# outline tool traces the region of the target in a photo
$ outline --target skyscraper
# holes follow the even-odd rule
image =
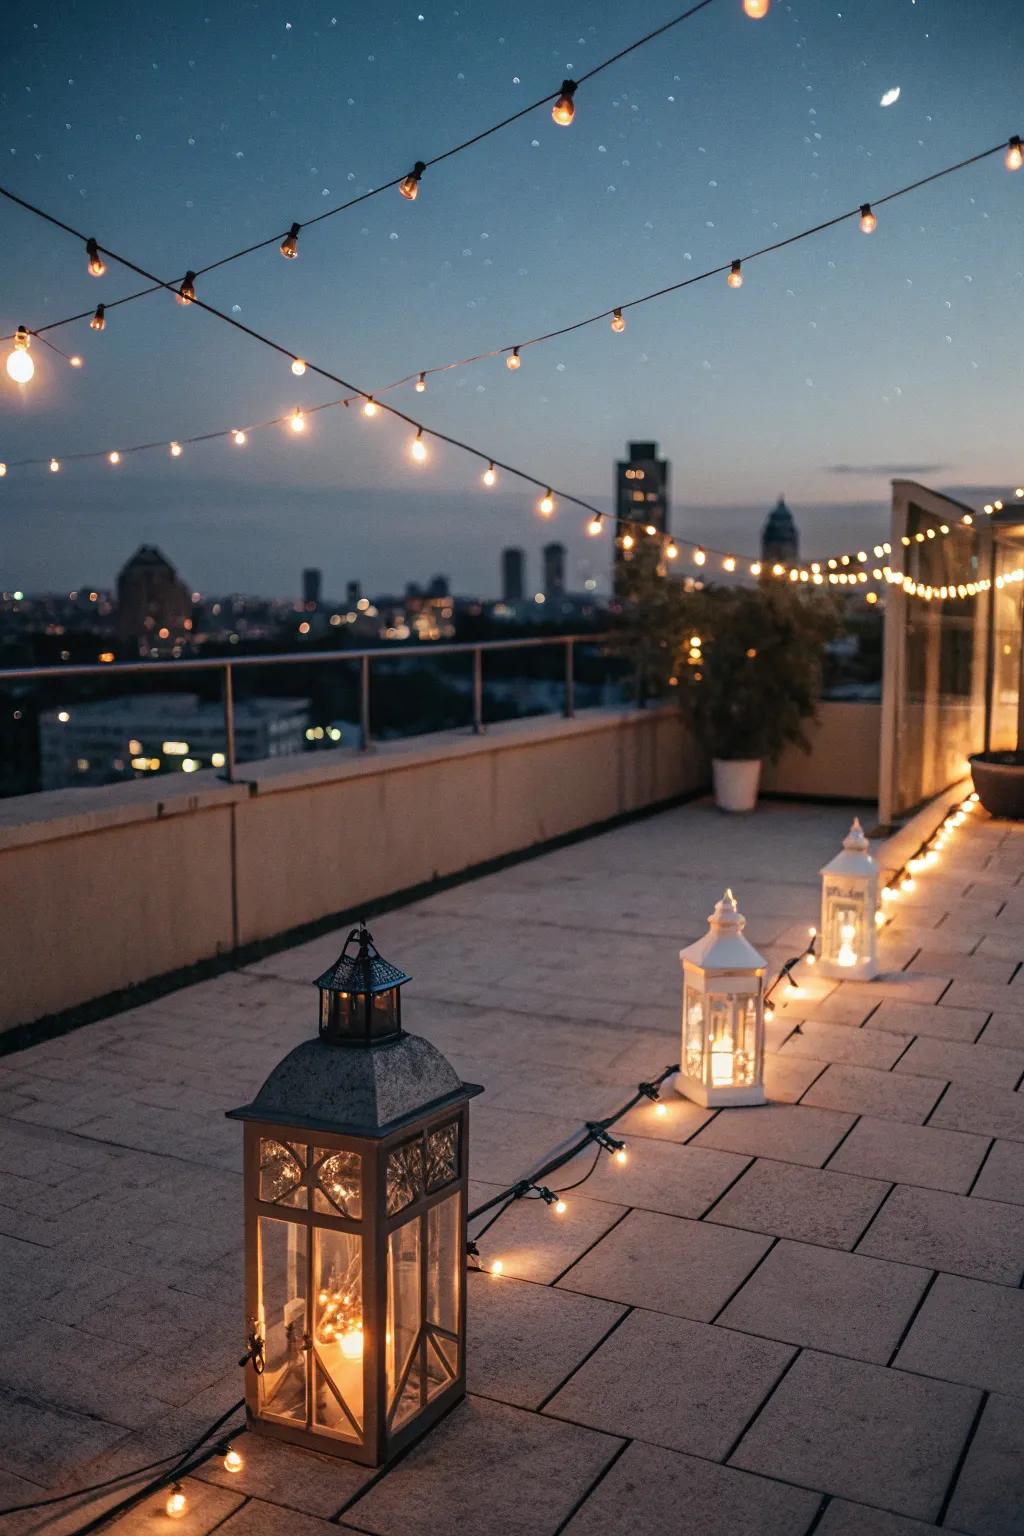
[[[631,441],[628,445],[628,457],[616,464],[615,484],[616,534],[613,558],[613,590],[619,591],[622,568],[633,558],[632,549],[623,549],[622,538],[629,531],[636,537],[636,529],[626,525],[639,523],[642,527],[653,526],[660,534],[669,532],[669,461],[657,457],[657,443],[650,441]]]
[[[565,578],[565,566],[566,548],[561,542],[550,542],[543,547],[543,592],[548,599],[563,597],[566,589]]]
[[[761,540],[761,558],[763,563],[793,563],[799,559],[799,544],[798,533],[792,513],[781,495],[775,507],[769,514],[763,526]]]
[[[156,546],[142,545],[126,563],[117,577],[118,632],[120,640],[151,651],[160,643],[171,645],[181,640],[191,625],[191,595],[172,565]]]
[[[502,551],[501,559],[502,581],[502,600],[507,603],[523,602],[525,583],[525,555],[523,550],[518,548],[507,548]]]
[[[309,611],[314,611],[320,606],[322,583],[322,574],[319,569],[308,568],[303,570],[302,577],[303,606]]]

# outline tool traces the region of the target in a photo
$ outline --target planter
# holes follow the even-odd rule
[[[982,805],[992,816],[1010,819],[1024,819],[1024,752],[1007,752],[977,753],[969,758],[974,785]]]
[[[761,760],[730,760],[712,759],[714,797],[717,807],[725,812],[740,813],[752,811],[756,806],[761,768]]]

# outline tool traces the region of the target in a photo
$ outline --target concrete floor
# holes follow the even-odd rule
[[[173,1527],[192,1536],[326,1536],[341,1529],[387,1536],[634,1536],[909,1536],[939,1529],[988,1536],[1024,1531],[1024,977],[1024,830],[976,814],[899,908],[885,938],[885,975],[873,984],[830,984],[811,970],[769,1028],[768,1107],[710,1113],[675,1098],[662,1119],[646,1104],[628,1117],[629,1164],[604,1160],[561,1218],[539,1202],[518,1203],[481,1241],[481,1262],[504,1270],[470,1276],[469,1398],[386,1476],[242,1435],[245,1471],[232,1477],[214,1461],[189,1480],[190,1512]],[[316,1029],[311,981],[341,947],[335,934],[0,1062],[0,1506],[34,1499],[176,1451],[241,1394],[240,1132],[221,1112],[249,1098],[279,1057]],[[736,889],[751,937],[774,962],[802,948],[818,910],[817,868],[834,852],[851,816],[846,808],[766,803],[753,819],[727,819],[698,802],[421,901],[373,924],[383,954],[412,972],[404,1016],[488,1091],[471,1106],[473,1202],[531,1169],[590,1118],[606,1113],[678,1055],[679,945],[695,938],[726,883]],[[9,1516],[3,1530],[71,1532],[113,1501],[108,1494],[64,1511]],[[118,1523],[121,1536],[166,1528],[161,1498]]]

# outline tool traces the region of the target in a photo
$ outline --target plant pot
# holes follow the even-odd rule
[[[1006,752],[977,753],[969,758],[974,785],[982,805],[992,816],[1010,819],[1024,819],[1024,752]]]
[[[752,811],[756,806],[761,768],[761,760],[730,760],[712,759],[714,797],[717,807],[725,812],[740,813]]]

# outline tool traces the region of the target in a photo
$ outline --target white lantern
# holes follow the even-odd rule
[[[824,975],[835,979],[870,980],[878,974],[876,931],[876,911],[878,899],[878,868],[869,851],[869,843],[856,817],[840,851],[822,870],[821,949],[818,968]]]
[[[745,923],[731,890],[727,890],[709,919],[709,931],[694,944],[680,951],[683,979],[681,1064],[675,1086],[679,1093],[705,1107],[763,1104],[764,1008],[765,959],[742,934]]]

